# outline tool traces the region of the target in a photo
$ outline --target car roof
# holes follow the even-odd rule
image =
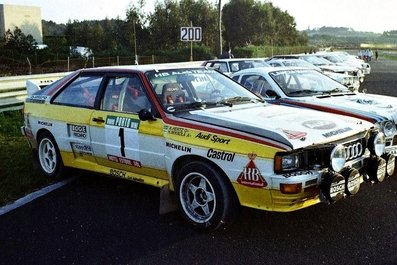
[[[214,59],[205,61],[206,63],[211,62],[232,62],[249,61],[264,61],[264,59],[258,58],[228,58],[224,59]]]
[[[250,68],[242,70],[239,71],[232,74],[231,76],[239,75],[247,73],[261,73],[265,72],[266,73],[282,71],[297,70],[311,70],[315,71],[314,69],[306,68],[302,67],[284,66],[282,67],[264,67]]]
[[[113,72],[118,70],[123,71],[133,70],[136,71],[145,72],[153,70],[179,69],[198,68],[202,68],[204,67],[200,65],[204,62],[202,61],[195,61],[191,62],[186,62],[168,63],[154,64],[136,65],[132,65],[112,66],[108,66],[92,68],[81,69],[81,71],[88,72],[107,72],[105,71]]]

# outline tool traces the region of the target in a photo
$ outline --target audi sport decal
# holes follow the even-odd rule
[[[107,156],[108,160],[113,162],[122,164],[139,168],[143,167],[142,166],[140,162],[141,161],[132,160],[124,157],[120,157],[108,154]]]
[[[253,160],[256,158],[256,154],[250,153],[252,154],[248,154],[248,156],[250,160],[249,162],[240,174],[238,178],[237,177],[237,182],[242,185],[249,186],[249,187],[260,188],[266,187],[268,185],[264,178],[262,176],[259,170],[256,166]]]
[[[302,125],[308,128],[312,129],[323,130],[332,129],[336,127],[336,125],[335,123],[331,121],[321,120],[312,120],[310,121],[306,121],[302,123]]]
[[[200,132],[194,137],[197,138],[205,140],[208,140],[214,143],[216,143],[229,144],[229,143],[231,139],[226,138],[215,135],[208,133],[204,133]]]
[[[119,127],[135,129],[139,129],[140,120],[138,119],[134,119],[126,117],[117,116],[113,116],[111,115],[106,117],[106,125],[110,125]]]

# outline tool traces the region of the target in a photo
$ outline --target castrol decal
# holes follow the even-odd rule
[[[248,156],[250,160],[249,162],[244,168],[237,179],[237,181],[239,184],[251,187],[258,188],[262,188],[267,186],[267,182],[265,180],[262,176],[259,170],[256,166],[253,160],[256,158],[256,154],[250,153],[252,154],[248,154]]]

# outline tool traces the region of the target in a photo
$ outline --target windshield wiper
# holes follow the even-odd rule
[[[253,100],[257,100],[257,99],[249,97],[245,97],[238,96],[234,97],[228,98],[218,101],[217,103],[232,107],[233,105],[233,103],[244,102],[252,102]]]
[[[315,91],[306,89],[307,90],[298,90],[287,93],[290,95],[306,94],[315,94],[320,93],[319,91]]]
[[[325,93],[330,93],[328,94],[343,92],[348,92],[344,89],[336,88],[333,89],[328,91],[325,91]]]

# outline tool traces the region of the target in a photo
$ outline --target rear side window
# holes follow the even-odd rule
[[[92,108],[94,105],[98,90],[103,78],[102,76],[80,76],[70,84],[61,91],[56,97],[53,102],[55,104]]]
[[[143,85],[140,79],[136,75],[130,76],[122,76],[110,77],[107,82],[104,97],[101,103],[101,109],[107,111],[125,112],[132,113],[137,113],[143,109],[148,109],[151,107]]]

